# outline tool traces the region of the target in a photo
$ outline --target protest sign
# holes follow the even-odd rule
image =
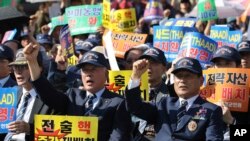
[[[173,26],[184,27],[188,27],[193,28],[195,25],[197,21],[197,19],[195,18],[182,18],[174,19],[176,18],[173,18],[169,19],[160,21],[160,25],[163,26]]]
[[[130,70],[122,70],[120,71],[109,71],[109,86],[105,87],[107,88],[111,91],[115,92],[121,95],[124,95],[126,87],[131,77],[132,71]],[[140,88],[141,92],[141,96],[144,101],[149,101],[148,78],[148,74],[147,72],[143,74],[141,78]]]
[[[35,115],[35,141],[46,140],[73,140],[81,140],[88,141],[86,140],[93,141],[97,141],[98,123],[98,117],[94,117],[74,116],[69,116],[49,115]]]
[[[160,0],[150,0],[149,3],[148,1],[145,9],[144,12],[144,22],[149,22],[155,19],[162,19],[163,17],[163,10],[161,2],[158,1]]]
[[[124,32],[112,31],[111,37],[112,39],[113,47],[115,52],[115,56],[121,58],[123,58],[126,51],[134,46],[139,45],[145,43],[147,36],[147,34],[137,34],[126,32]],[[103,34],[106,35],[107,31]],[[103,42],[108,42],[104,40],[103,40]]]
[[[110,24],[110,15],[111,5],[110,0],[103,0],[103,10],[102,19],[102,23],[103,27],[108,28],[106,29],[111,29]]]
[[[72,38],[69,31],[68,25],[66,25],[62,27],[60,31],[60,36],[59,38],[62,49],[63,50],[67,51],[66,52],[66,55],[68,60],[68,64],[71,65],[75,65],[76,63],[76,59],[74,55],[74,48],[72,42]]]
[[[16,117],[17,101],[18,103],[17,94],[17,87],[12,87],[14,88],[0,88],[0,133],[7,133],[8,131],[7,126],[9,123],[10,122],[15,121]]]
[[[180,49],[178,53],[178,56],[183,57],[189,57],[197,59],[201,64],[203,67],[204,69],[205,67],[205,66],[210,64],[210,61],[213,55],[217,48],[217,43],[213,40],[197,32],[188,32],[190,33],[186,33],[184,37],[180,46]]]
[[[230,31],[229,27],[226,25],[214,25],[216,26],[212,26],[210,32],[210,38],[214,40],[218,43],[218,47],[224,46],[225,45],[236,48],[239,42],[241,41],[242,37],[242,32],[240,30],[236,30]]]
[[[201,89],[200,95],[205,98],[209,101],[216,104],[220,105],[222,101],[223,102],[228,106],[231,111],[246,112],[248,111],[249,95],[249,85],[250,73],[249,69],[237,68],[211,68],[207,70],[203,70],[203,74],[205,79],[203,86]]]
[[[66,25],[67,23],[67,17],[64,15],[60,15],[62,16],[59,16],[51,18],[50,28],[49,35],[53,32],[54,29],[58,26]]]
[[[3,44],[5,41],[12,40],[15,36],[17,32],[17,30],[15,29],[7,31],[6,31],[3,38],[1,42]]]
[[[216,7],[215,2],[215,0],[199,0],[198,3],[198,19],[200,19],[202,21],[206,21],[216,19],[218,18]]]
[[[180,24],[180,22],[177,24],[173,24],[175,23],[167,24],[171,26],[155,26],[153,27],[154,33],[154,47],[161,49],[165,54],[165,56],[168,62],[172,62],[178,55],[180,45],[185,34],[185,33],[189,32],[196,31],[196,28],[192,27],[183,27],[183,24]],[[175,25],[177,26],[172,26]],[[183,23],[182,21],[181,23]]]
[[[137,24],[136,16],[134,7],[129,9],[125,9],[115,10],[113,9],[110,13],[111,17],[110,15],[110,28],[114,31],[120,31],[133,32]]]
[[[71,36],[76,35],[88,33],[93,33],[97,32],[97,29],[102,26],[102,5],[82,5],[80,6],[73,6],[66,8],[66,14],[70,31]]]

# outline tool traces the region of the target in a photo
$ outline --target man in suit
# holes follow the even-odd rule
[[[146,59],[149,63],[148,72],[149,80],[148,80],[150,92],[149,90],[149,99],[151,103],[157,104],[162,98],[162,97],[171,96],[175,96],[175,93],[169,91],[170,86],[166,85],[163,79],[162,79],[167,69],[167,62],[163,51],[157,48],[149,48],[138,58],[141,59]],[[139,131],[134,139],[134,140],[139,141],[149,141],[154,140],[155,136],[155,132],[154,127],[153,125],[146,124],[146,121],[142,120],[144,121],[140,121],[139,127]]]
[[[8,65],[9,63],[13,61],[14,55],[13,51],[12,50],[12,49],[5,45],[0,44],[0,69],[1,67],[0,72],[0,88],[3,87],[12,87],[17,85],[17,84],[10,76],[11,69],[10,68]]]
[[[133,66],[133,71],[131,77],[131,79],[125,92],[126,100],[126,104],[130,112],[135,115],[145,120],[150,124],[154,124],[156,135],[155,140],[159,141],[184,140],[192,141],[194,140],[201,141],[199,140],[219,141],[223,140],[222,123],[222,111],[220,107],[205,100],[200,97],[199,94],[200,87],[203,83],[202,68],[198,60],[193,59],[191,58],[185,57],[177,61],[174,69],[172,73],[174,74],[174,88],[176,93],[179,97],[164,97],[159,103],[155,104],[146,103],[141,101],[140,95],[140,91],[139,87],[141,75],[148,69],[149,61],[144,59],[136,61]]]
[[[34,140],[34,115],[37,114],[50,114],[54,112],[54,110],[53,110],[43,103],[38,97],[37,93],[32,85],[31,81],[30,80],[30,73],[28,67],[27,61],[24,56],[23,51],[23,49],[19,49],[17,52],[15,61],[9,64],[10,68],[11,66],[14,71],[14,74],[16,78],[18,86],[19,86],[18,93],[18,102],[17,113],[16,117],[17,117],[16,121],[11,122],[8,126],[9,131],[10,131],[5,138],[5,141],[13,140],[32,141]],[[42,58],[41,54],[39,54],[38,59],[39,65],[38,69],[42,72]]]
[[[42,100],[48,105],[63,113],[68,115],[89,116],[99,117],[98,126],[98,141],[106,141],[110,140],[115,141],[129,141],[131,137],[132,124],[130,115],[128,111],[126,111],[124,98],[119,95],[115,93],[109,91],[105,88],[105,84],[108,76],[108,63],[103,54],[98,52],[90,51],[84,54],[84,55],[76,66],[81,70],[81,76],[85,91],[75,88],[69,89],[66,94],[66,95],[55,90],[50,84],[47,80],[40,76],[40,73],[37,69],[37,62],[34,58],[39,50],[39,46],[27,46],[25,49],[25,54],[28,61],[29,67],[31,74],[32,85],[33,84]]]

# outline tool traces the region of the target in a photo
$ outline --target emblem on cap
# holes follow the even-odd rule
[[[188,66],[192,66],[193,64],[193,62],[189,60],[185,59],[181,60],[178,64],[178,66],[184,66],[184,67]]]
[[[197,124],[194,120],[191,120],[188,124],[188,129],[189,131],[194,132],[197,128],[198,125]]]
[[[144,53],[147,55],[149,55],[158,56],[159,52],[156,50],[151,48],[149,49]]]
[[[98,56],[94,54],[91,53],[87,54],[86,53],[86,57],[85,55],[83,59],[86,61],[97,61],[98,60]]]
[[[227,52],[229,54],[233,53],[232,52],[231,50],[225,48],[222,48],[218,49],[219,50],[215,53],[217,54],[221,54],[219,53],[224,54]]]

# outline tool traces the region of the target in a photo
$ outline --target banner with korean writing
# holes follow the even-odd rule
[[[79,6],[73,6],[66,8],[66,14],[70,31],[70,33],[72,36],[86,33],[95,33],[100,26],[102,26],[102,5],[83,5]]]
[[[172,62],[178,55],[180,45],[184,36],[186,32],[190,32],[195,31],[197,30],[193,27],[192,28],[179,26],[154,26],[153,28],[154,32],[154,36],[153,40],[154,44],[154,47],[158,48],[164,51],[165,55],[166,58],[168,62]]]
[[[4,7],[9,6],[14,7],[21,1],[19,0],[1,0],[0,3],[0,7]]]
[[[75,57],[74,54],[74,48],[72,42],[72,38],[69,31],[68,25],[66,25],[62,27],[60,31],[60,36],[59,38],[61,47],[63,48],[61,49],[66,51],[66,55],[68,60],[68,64],[71,65],[75,65],[76,63]]]
[[[228,43],[227,41],[228,44],[227,45],[232,47],[237,48],[237,45],[241,42],[242,38],[242,32],[240,30],[237,30],[233,31],[229,31],[228,38]]]
[[[163,17],[163,8],[161,2],[158,1],[160,0],[150,0],[149,3],[148,1],[145,9],[144,12],[144,22],[149,22],[155,19],[162,19]]]
[[[8,131],[7,127],[8,123],[14,121],[16,118],[17,100],[18,102],[17,95],[17,87],[12,87],[14,88],[0,88],[0,133],[7,133]]]
[[[107,28],[108,29],[112,28],[110,26],[110,16],[111,4],[110,0],[103,0],[103,10],[102,19],[102,23],[103,27]]]
[[[111,38],[112,38],[113,48],[114,48],[116,57],[123,58],[126,51],[134,46],[139,45],[145,43],[147,36],[147,34],[137,34],[126,32],[124,32],[112,31]],[[107,33],[107,31],[105,31],[104,35],[108,34]],[[105,40],[102,41],[105,42]]]
[[[211,20],[213,19],[217,19],[218,17],[217,11],[215,3],[215,0],[199,0],[198,5],[198,19],[199,19],[203,21]]]
[[[182,41],[178,55],[178,56],[183,57],[189,57],[197,59],[201,64],[203,67],[204,69],[205,67],[205,66],[210,64],[210,61],[213,55],[217,48],[217,43],[213,40],[202,34],[197,32],[188,32],[190,33],[186,33]]]
[[[132,71],[130,70],[122,70],[120,71],[109,71],[109,86],[107,86],[108,89],[121,95],[124,95],[125,89],[131,77]],[[143,74],[141,78],[140,88],[141,92],[141,96],[144,101],[149,101],[148,84],[148,74],[147,72]]]
[[[204,84],[201,90],[200,95],[205,98],[209,101],[211,102],[220,105],[222,101],[223,102],[229,107],[231,111],[248,112],[249,96],[250,73],[250,69],[236,68],[229,68],[225,69],[221,68],[210,68],[212,69],[205,70],[203,71],[204,79],[205,77]]]
[[[62,16],[59,16],[51,18],[50,29],[49,34],[51,34],[56,27],[59,26],[66,25],[67,23],[67,17],[64,15],[60,15]]]
[[[242,37],[242,32],[239,30],[230,31],[229,27],[226,25],[214,25],[216,26],[212,26],[210,32],[210,38],[214,40],[218,43],[218,47],[224,46],[225,45],[236,48],[239,42],[241,41]]]
[[[91,141],[97,141],[98,125],[98,117],[94,117],[74,116],[69,116],[49,115],[35,115],[35,141],[42,141],[47,140],[45,141],[51,140],[56,141],[67,140],[74,141],[72,140]]]
[[[194,28],[195,24],[196,24],[197,20],[196,18],[182,18],[174,19],[176,18],[172,18],[170,19],[165,19],[159,22],[161,23],[158,23],[162,26],[174,26],[183,27],[187,27]]]
[[[26,0],[26,2],[34,3],[43,2],[60,2],[60,0]]]
[[[129,9],[124,9],[116,10],[112,10],[110,14],[111,15],[110,18],[110,25],[112,30],[116,31],[133,32],[137,24],[136,16],[134,7]]]

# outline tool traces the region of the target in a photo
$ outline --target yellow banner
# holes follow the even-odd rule
[[[109,86],[107,86],[108,89],[121,95],[124,95],[125,89],[130,79],[132,72],[131,70],[123,70],[121,71],[109,71]],[[146,71],[142,76],[140,84],[141,93],[141,97],[142,97],[144,101],[149,101],[148,83],[148,74]]]
[[[112,42],[115,53],[115,56],[119,58],[124,58],[124,55],[127,50],[137,45],[144,44],[146,40],[147,36],[147,34],[137,34],[126,32],[124,32],[112,31],[111,38],[112,38]],[[106,35],[108,31],[106,30],[105,29],[104,35]],[[105,42],[105,40],[102,41]]]
[[[110,29],[110,13],[111,5],[110,0],[103,0],[103,7],[102,22],[104,23],[102,23],[105,28]]]
[[[203,73],[205,80],[203,87],[202,87],[200,95],[205,98],[209,101],[216,104],[220,105],[221,102],[224,102],[230,109],[232,111],[247,112],[248,110],[249,96],[249,88],[250,73],[250,69],[234,68],[221,69],[217,69],[211,68],[212,69],[204,70]]]
[[[77,59],[75,55],[74,55],[69,58],[67,58],[68,64],[68,66],[75,65],[77,64]]]
[[[68,116],[48,115],[35,115],[35,141],[45,141],[51,140],[55,141],[76,140],[86,140],[97,141],[98,123],[98,117],[93,117],[73,116]]]
[[[137,24],[136,16],[134,7],[129,9],[124,9],[116,10],[112,10],[110,13],[111,17],[110,18],[110,25],[112,30],[114,31],[118,31],[133,32]]]

